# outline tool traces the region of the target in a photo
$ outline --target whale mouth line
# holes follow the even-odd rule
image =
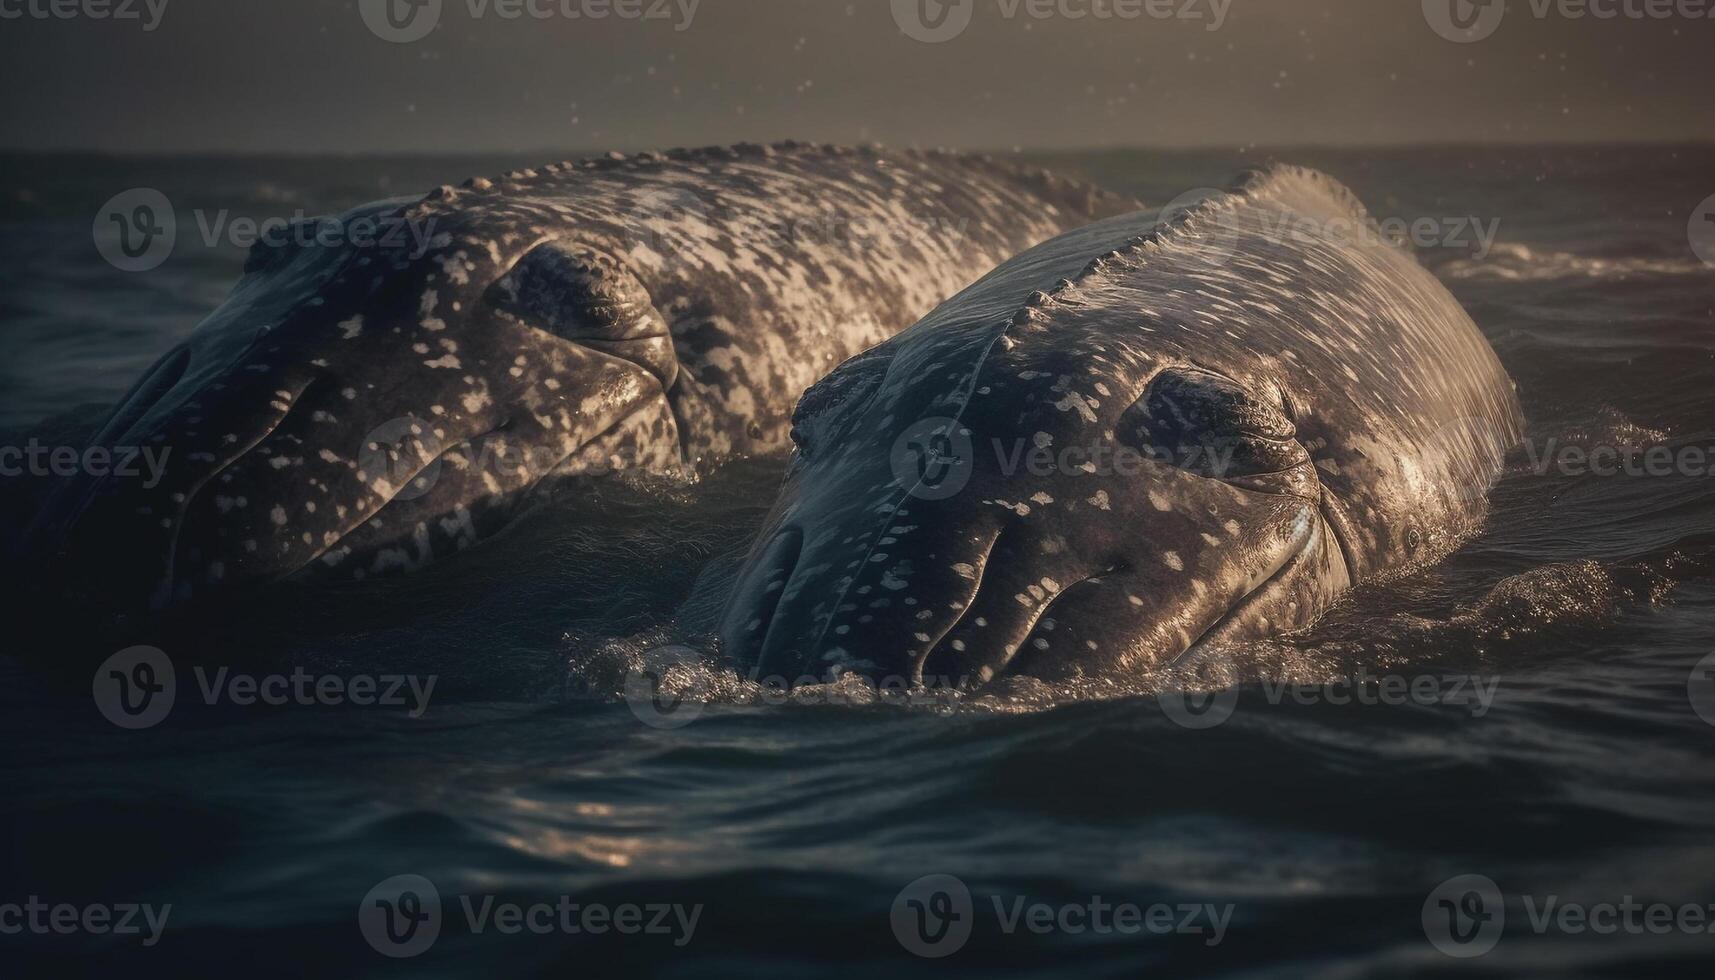
[[[1302,542],[1285,553],[1268,575],[1227,606],[1226,610],[1199,633],[1186,648],[1167,662],[1166,667],[1171,668],[1179,665],[1199,649],[1204,642],[1241,618],[1271,586],[1292,574],[1305,559],[1316,538],[1314,531],[1324,527],[1319,511],[1311,510],[1317,519],[1312,532],[1307,534]]]
[[[249,441],[208,473],[185,493],[185,499],[178,509],[171,536],[165,549],[166,561],[157,595],[152,605],[163,607],[171,602],[177,582],[183,533],[191,514],[191,509],[206,489],[278,431],[304,402],[304,396],[326,376],[317,374],[296,391],[286,409]]]
[[[443,461],[448,454],[455,450],[479,440],[511,428],[514,420],[508,417],[489,430],[457,443],[441,447],[437,453],[408,477],[398,482],[397,487],[370,512],[341,531],[330,541],[324,538],[322,544],[303,560],[292,567],[281,571],[272,577],[278,580],[286,580],[301,573],[314,564],[335,547],[368,524],[404,492],[417,477]]]
[[[1018,659],[1023,652],[1025,644],[1036,632],[1043,620],[1049,618],[1049,613],[1067,596],[1080,586],[1086,584],[1123,569],[1124,565],[1115,565],[1104,571],[1084,576],[1072,582],[1041,605],[1027,627],[1020,635],[1020,642],[1010,654],[1003,651],[1003,658],[994,669],[990,679],[995,679],[1005,676],[1008,670]]]

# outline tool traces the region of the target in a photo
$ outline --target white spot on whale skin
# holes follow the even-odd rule
[[[452,354],[447,354],[439,358],[423,362],[426,367],[438,369],[459,369],[462,365],[458,357]]]
[[[1046,492],[1039,491],[1030,498],[1035,503],[1042,506],[1050,505],[1054,502],[1054,498]]]
[[[1085,422],[1093,423],[1097,421],[1097,417],[1091,407],[1092,403],[1076,392],[1070,392],[1064,397],[1053,403],[1054,407],[1063,412],[1076,411]]]
[[[1104,511],[1111,511],[1111,506],[1109,496],[1105,490],[1100,490],[1087,501],[1092,505]]]
[[[273,524],[277,526],[283,526],[286,524],[287,516],[283,506],[276,505],[270,512],[270,518]]]
[[[976,570],[971,564],[965,563],[957,563],[951,566],[954,572],[967,579],[974,579],[976,576]]]
[[[1168,567],[1176,571],[1184,571],[1184,563],[1180,556],[1174,551],[1167,551],[1163,553],[1162,560]]]
[[[364,317],[360,314],[339,323],[338,327],[342,332],[341,340],[353,340],[362,334],[364,326]]]
[[[1172,504],[1163,497],[1154,491],[1150,491],[1148,495],[1149,502],[1157,511],[1164,512],[1168,512],[1172,510]]]

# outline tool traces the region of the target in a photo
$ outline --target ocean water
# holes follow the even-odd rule
[[[125,731],[99,712],[87,674],[66,679],[24,665],[53,661],[71,627],[44,610],[8,609],[14,649],[0,663],[6,842],[0,877],[0,929],[10,903],[172,906],[159,936],[0,931],[7,975],[1110,976],[1707,975],[1715,947],[1715,433],[1715,267],[1699,259],[1697,209],[1715,190],[1715,147],[1531,147],[1055,155],[1045,163],[1160,203],[1272,158],[1326,169],[1413,236],[1422,258],[1468,308],[1518,383],[1530,437],[1494,490],[1487,528],[1446,563],[1408,578],[1359,589],[1311,631],[1236,653],[1229,673],[1064,692],[1015,687],[984,697],[899,699],[840,684],[777,698],[686,655],[664,671],[673,699],[627,697],[626,669],[697,632],[710,588],[759,522],[782,472],[778,458],[737,462],[695,487],[594,485],[576,508],[544,508],[484,547],[413,576],[342,587],[283,587],[164,644],[178,670],[178,701],[158,725]],[[224,296],[244,260],[224,222],[328,211],[542,159],[135,159],[0,157],[0,444],[65,441]],[[381,706],[202,704],[203,663],[241,674],[434,679],[428,699]],[[161,189],[179,213],[179,246],[162,267],[143,275],[112,269],[91,244],[101,203],[134,186]],[[13,530],[39,487],[7,476],[0,497]],[[1612,450],[1632,469],[1604,476],[1578,460]],[[513,935],[498,909],[538,906]]]

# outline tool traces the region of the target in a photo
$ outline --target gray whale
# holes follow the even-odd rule
[[[171,452],[165,478],[154,488],[121,479],[79,478],[52,495],[25,547],[50,589],[124,616],[293,577],[359,578],[422,565],[488,537],[566,479],[623,470],[693,476],[729,457],[782,450],[797,393],[843,359],[888,337],[1017,250],[1132,204],[1083,184],[980,157],[787,143],[651,153],[558,164],[367,206],[344,216],[343,223],[411,229],[373,242],[257,245],[230,299],[140,379],[95,437],[95,445],[156,447]]]
[[[1013,673],[1055,680],[1122,675],[1171,663],[1188,652],[1307,626],[1352,585],[1440,559],[1467,537],[1485,515],[1487,489],[1523,428],[1513,385],[1487,342],[1453,297],[1407,252],[1383,240],[1352,193],[1322,174],[1285,166],[1253,175],[1172,220],[1142,213],[1099,222],[1023,252],[895,338],[847,362],[805,393],[795,416],[796,459],[762,535],[740,571],[719,628],[723,649],[742,666],[791,677],[849,671],[943,685]]]

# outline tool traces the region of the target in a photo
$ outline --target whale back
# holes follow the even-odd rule
[[[1277,389],[1324,486],[1323,511],[1340,536],[1354,580],[1441,558],[1466,537],[1486,513],[1486,493],[1507,451],[1521,439],[1523,420],[1512,382],[1485,337],[1457,301],[1408,250],[1386,239],[1353,193],[1324,174],[1298,167],[1278,166],[1239,178],[1232,188],[1164,222],[1149,214],[1100,223],[1110,234],[1130,220],[1143,233],[1087,265],[1078,275],[1015,307],[972,385],[980,385],[985,372],[1007,373],[1007,351],[1015,345],[1052,345],[1098,359],[1133,358],[1144,374],[1175,364],[1216,372],[1248,386]],[[1038,259],[1087,246],[1074,235],[1040,245]]]

